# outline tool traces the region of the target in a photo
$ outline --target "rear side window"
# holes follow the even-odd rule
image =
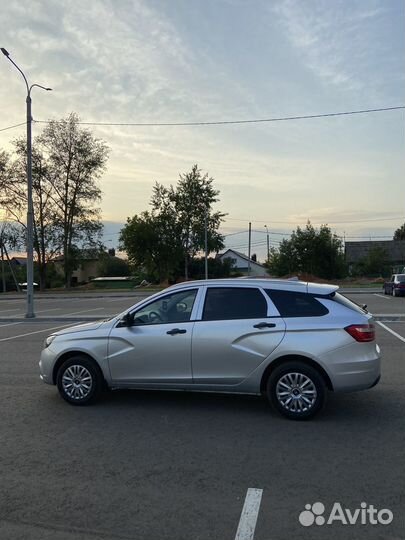
[[[206,294],[205,302],[202,320],[208,321],[213,320],[252,319],[253,318],[263,318],[267,317],[267,302],[260,290],[253,288],[208,288]]]
[[[339,303],[340,304],[345,306],[345,307],[363,314],[368,312],[367,311],[367,310],[358,304],[354,302],[340,293],[336,293],[333,297],[333,300]]]
[[[306,293],[281,290],[266,290],[266,292],[275,305],[282,317],[309,317],[322,316],[329,313],[328,309],[312,295]]]

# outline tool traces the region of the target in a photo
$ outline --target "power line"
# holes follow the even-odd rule
[[[22,123],[17,124],[3,128],[0,129],[0,132],[16,128],[17,127],[21,126],[26,124],[26,122],[22,122]]]
[[[212,121],[175,122],[101,122],[87,122],[79,121],[77,124],[93,126],[124,126],[139,127],[192,126],[217,125],[244,124],[261,123],[278,122],[282,121],[301,120],[329,117],[344,116],[379,112],[405,109],[405,106],[395,106],[393,107],[386,107],[371,109],[367,109],[357,110],[318,114],[281,117],[274,117],[258,119],[234,120]],[[37,123],[47,123],[54,122],[59,123],[62,121],[54,120],[33,120]]]
[[[390,221],[394,221],[400,219],[404,219],[404,215],[400,216],[383,218],[376,218],[360,220],[342,221],[315,221],[308,218],[309,222],[317,224],[319,223],[332,224],[343,224],[362,223],[371,222]],[[262,223],[283,224],[295,226],[297,222],[276,221],[268,219],[267,220],[263,220],[248,218],[230,218],[226,217],[225,221],[231,220],[232,221],[247,222],[252,221],[250,222]]]

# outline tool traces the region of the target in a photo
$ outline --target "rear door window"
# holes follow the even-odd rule
[[[219,288],[213,287],[209,287],[206,292],[206,296],[202,318],[203,321],[222,320],[246,319],[267,318],[267,303],[265,298],[259,289],[255,288],[227,288],[223,287]]]
[[[281,317],[314,317],[326,315],[329,311],[317,298],[310,294],[299,292],[291,291],[266,289],[265,291],[273,302],[280,313]]]

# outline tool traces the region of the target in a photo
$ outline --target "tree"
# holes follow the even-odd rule
[[[403,224],[395,231],[394,235],[393,240],[405,240],[405,224]]]
[[[341,240],[337,236],[332,233],[330,228],[326,225],[322,225],[319,230],[315,229],[309,221],[304,230],[299,227],[292,234],[289,240],[283,239],[278,250],[270,249],[270,257],[267,266],[270,272],[278,276],[294,273],[309,273],[324,279],[337,278],[342,277],[345,272],[345,266]]]
[[[367,255],[354,266],[351,273],[355,276],[363,276],[374,277],[387,276],[391,270],[391,264],[387,253],[382,247],[374,247],[368,251]]]
[[[79,117],[72,112],[67,118],[59,121],[50,121],[38,139],[38,143],[46,156],[49,169],[48,177],[51,187],[50,194],[55,210],[55,219],[60,235],[64,260],[65,286],[70,286],[71,273],[75,269],[72,254],[74,247],[95,248],[100,245],[102,226],[99,207],[95,206],[101,201],[101,190],[97,182],[105,170],[109,150],[104,141],[94,138],[90,130],[79,128]]]
[[[9,251],[14,250],[19,250],[21,247],[23,239],[21,232],[21,228],[14,223],[3,221],[0,225],[0,250],[2,291],[5,292],[15,287],[19,290],[18,282],[21,276],[18,276],[10,261]]]
[[[90,131],[80,128],[78,116],[73,113],[60,121],[51,121],[45,128],[40,136],[34,139],[32,154],[34,225],[34,245],[39,271],[41,289],[45,288],[47,263],[56,254],[62,253],[64,257],[65,285],[69,286],[71,273],[75,266],[74,252],[80,247],[98,247],[102,228],[99,208],[95,205],[101,200],[101,191],[97,182],[105,168],[108,153],[108,149],[104,142],[94,138]],[[24,138],[14,141],[15,154],[14,158],[3,152],[0,153],[0,204],[7,212],[11,219],[20,224],[22,229],[26,229],[27,196],[26,179],[26,143]]]
[[[205,218],[207,222],[207,244],[209,253],[216,252],[223,248],[223,238],[218,229],[225,214],[213,211],[212,206],[218,199],[219,192],[213,188],[213,178],[209,178],[207,173],[203,175],[195,164],[189,173],[181,175],[176,187],[171,186],[168,188],[158,183],[154,185],[151,201],[152,210],[128,219],[125,227],[121,230],[120,243],[120,249],[125,249],[132,263],[144,266],[151,276],[160,281],[167,279],[174,280],[180,275],[180,264],[183,259],[184,275],[187,280],[189,264],[195,256],[205,248]]]
[[[175,216],[176,222],[176,229],[180,237],[184,261],[184,277],[188,280],[188,268],[189,262],[198,252],[203,250],[205,245],[205,220],[207,224],[207,236],[208,252],[217,252],[224,247],[222,235],[217,231],[226,214],[212,211],[212,205],[218,201],[219,191],[214,189],[213,184],[214,179],[209,177],[207,173],[203,175],[196,163],[189,173],[179,175],[179,180],[176,187],[171,186],[167,190],[163,185],[156,184],[151,204],[154,212],[164,212]]]
[[[173,217],[168,214],[153,215],[151,212],[146,211],[127,219],[127,223],[121,231],[119,240],[121,249],[125,250],[128,256],[129,260],[136,270],[144,267],[149,279],[160,282],[167,280],[174,280],[178,272],[179,260],[182,256],[182,252],[179,237],[176,233],[176,223]]]

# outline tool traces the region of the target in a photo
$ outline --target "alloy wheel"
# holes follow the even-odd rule
[[[301,413],[309,411],[315,403],[317,398],[317,392],[315,384],[308,376],[298,372],[291,372],[283,375],[278,381],[276,387],[276,395],[278,400],[282,407],[293,413]]]

